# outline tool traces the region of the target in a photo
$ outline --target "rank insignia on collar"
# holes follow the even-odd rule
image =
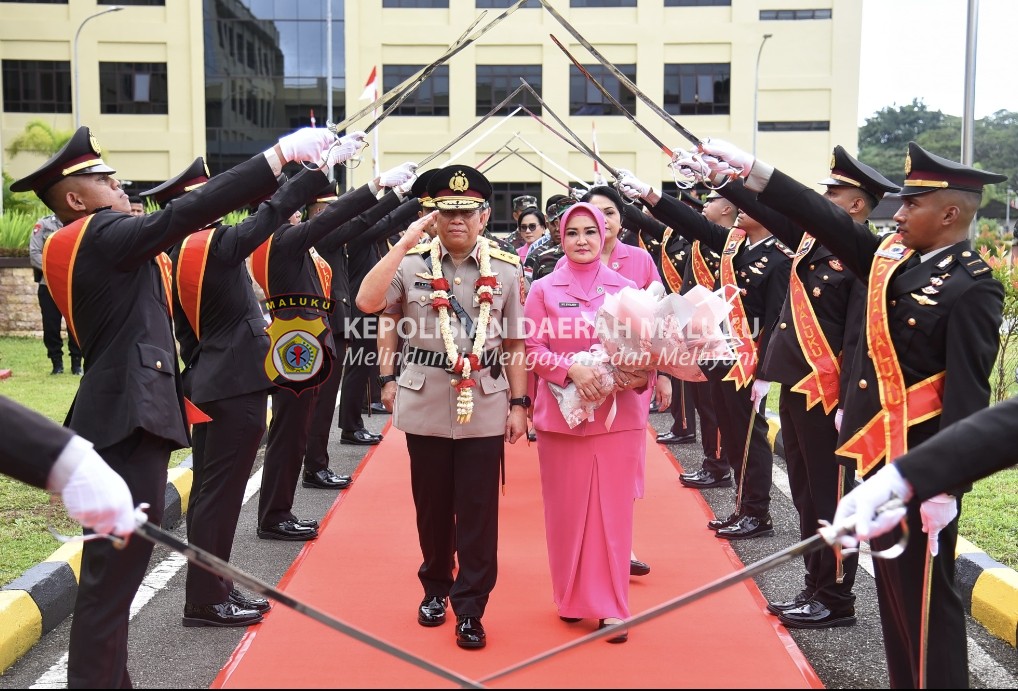
[[[939,289],[934,286],[930,285],[931,286],[926,286],[922,288],[922,293],[929,295],[935,295],[939,293]]]
[[[920,305],[925,306],[931,306],[939,304],[936,301],[932,300],[925,295],[922,294],[910,293],[911,297]]]
[[[817,298],[820,297],[821,293],[821,287],[817,286],[812,289],[812,295]]]
[[[843,271],[843,266],[841,262],[837,259],[830,259],[829,265],[832,269],[839,272]]]
[[[954,255],[949,254],[936,264],[936,267],[940,269],[944,269],[954,261]]]

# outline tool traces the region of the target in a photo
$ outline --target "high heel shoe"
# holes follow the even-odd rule
[[[626,642],[628,639],[628,630],[621,630],[621,632],[614,636],[606,639],[608,643],[617,644]],[[621,620],[616,622],[606,623],[606,619],[600,619],[599,621],[598,630],[603,629],[621,622]]]
[[[567,623],[576,623],[582,621],[582,618],[576,617],[568,617],[559,615],[561,620]]]

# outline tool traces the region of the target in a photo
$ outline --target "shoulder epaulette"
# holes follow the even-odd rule
[[[496,246],[490,249],[490,256],[495,259],[499,259],[505,262],[518,266],[520,262],[519,256],[513,253],[503,250]]]
[[[407,251],[406,255],[417,254],[422,254],[430,252],[431,247],[430,243],[420,243]]]
[[[975,251],[965,251],[959,256],[957,261],[971,276],[976,277],[984,275],[991,275],[992,269]]]

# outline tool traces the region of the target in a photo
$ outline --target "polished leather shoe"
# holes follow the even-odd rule
[[[716,537],[726,539],[747,539],[774,535],[773,526],[769,517],[763,518],[748,515],[744,515],[735,522],[728,526],[720,529],[715,533]]]
[[[329,468],[312,472],[304,471],[302,485],[306,488],[337,489],[344,489],[350,486],[352,479],[348,476],[341,476],[337,474]]]
[[[706,470],[702,469],[696,473],[688,477],[680,475],[680,483],[684,486],[700,489],[718,487],[727,487],[732,486],[732,475],[730,471],[719,477]]]
[[[365,429],[360,429],[350,433],[346,432],[342,432],[340,436],[340,444],[367,445],[378,445],[382,440],[382,436],[370,433]]]
[[[696,444],[696,434],[678,435],[669,432],[658,435],[656,441],[660,444],[676,445],[683,444]]]
[[[271,526],[259,527],[257,531],[258,537],[264,539],[270,539],[294,541],[304,541],[314,539],[318,537],[318,529],[299,525],[295,520],[287,520]]]
[[[778,615],[778,620],[788,628],[810,629],[844,627],[855,625],[857,620],[854,614],[854,608],[849,608],[835,612],[831,610],[825,605],[817,600],[812,600],[799,607],[785,611]]]
[[[639,560],[631,559],[630,564],[630,576],[644,576],[649,574],[651,569],[650,569],[649,565]]]
[[[741,517],[738,512],[734,512],[726,518],[722,519],[716,518],[708,521],[707,525],[710,530],[717,530],[728,527],[736,522]]]
[[[186,627],[242,627],[259,622],[263,619],[262,614],[257,611],[243,608],[232,602],[228,601],[220,604],[194,605],[185,603],[182,625]]]
[[[615,636],[606,639],[608,643],[612,643],[614,644],[627,642],[628,638],[628,630],[623,630]],[[599,622],[598,629],[600,630],[612,625],[614,623],[606,623],[606,619],[600,619]]]
[[[230,602],[245,610],[252,610],[261,613],[267,612],[271,609],[271,605],[267,599],[261,597],[250,595],[245,595],[235,588],[230,591],[228,598]]]
[[[486,644],[486,634],[479,617],[462,616],[457,618],[456,631],[456,642],[459,647],[470,649],[483,648]]]
[[[421,626],[430,627],[434,627],[443,624],[446,618],[446,599],[435,596],[431,596],[423,599],[419,607],[417,616],[418,622]]]
[[[805,588],[791,600],[786,601],[768,602],[766,608],[768,612],[775,615],[779,615],[786,611],[798,608],[810,601],[813,597],[813,592]]]
[[[319,522],[314,519],[298,519],[293,522],[300,527],[317,529],[319,526]]]
[[[381,402],[374,402],[369,405],[371,406],[366,405],[362,406],[362,412],[368,414],[389,414],[389,412]]]

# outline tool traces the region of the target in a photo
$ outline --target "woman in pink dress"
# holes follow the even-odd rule
[[[525,262],[527,256],[532,245],[536,240],[544,235],[546,231],[546,223],[544,214],[536,207],[528,207],[522,211],[517,221],[520,237],[524,240],[524,244],[516,249],[521,264]]]
[[[647,388],[647,371],[618,373],[612,386],[606,391],[592,368],[573,361],[573,356],[598,342],[587,316],[595,313],[608,295],[635,284],[599,261],[606,228],[603,214],[594,205],[580,202],[564,212],[560,228],[565,261],[545,278],[533,283],[524,311],[532,334],[526,339],[527,359],[539,379],[534,414],[538,445],[548,550],[554,600],[561,618],[569,622],[596,617],[601,628],[629,617],[628,596],[633,517],[633,489],[640,466],[647,416],[646,403],[639,393]],[[564,386],[572,382],[584,400],[598,400],[607,394],[607,400],[594,411],[594,418],[570,429],[548,384]],[[607,640],[618,644],[627,640],[627,631]],[[607,424],[614,407],[614,420]]]

